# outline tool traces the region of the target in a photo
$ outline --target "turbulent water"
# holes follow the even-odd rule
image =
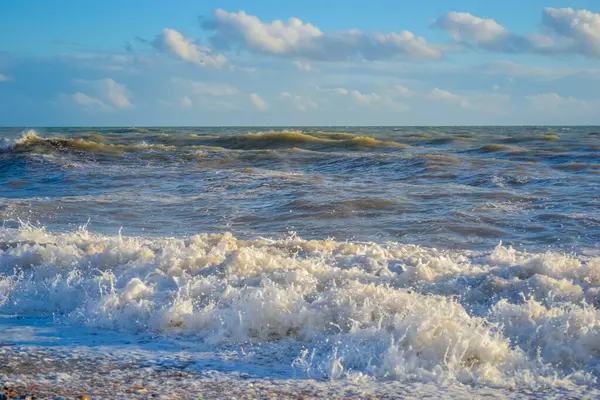
[[[156,340],[193,340],[195,348],[215,353],[237,349],[234,358],[259,377],[332,379],[371,385],[375,382],[415,382],[500,388],[570,390],[580,395],[598,390],[600,370],[600,161],[600,127],[462,127],[366,128],[251,128],[104,128],[0,129],[0,314],[44,320],[50,318],[57,325],[150,336]]]

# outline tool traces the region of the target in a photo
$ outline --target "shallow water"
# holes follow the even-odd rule
[[[236,349],[236,371],[253,371],[254,376],[359,382],[367,391],[377,387],[375,382],[420,382],[446,388],[450,385],[587,394],[597,390],[600,371],[600,155],[600,127],[496,127],[410,128],[294,128],[269,130],[257,128],[60,128],[32,130],[6,129],[0,130],[0,219],[0,313],[57,324],[146,337],[195,344],[197,351],[219,354]]]

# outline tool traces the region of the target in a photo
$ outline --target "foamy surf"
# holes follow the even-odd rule
[[[65,233],[51,233],[42,229],[24,228],[0,230],[0,313],[36,318],[52,318],[59,324],[173,338],[195,338],[202,349],[212,351],[239,346],[256,356],[249,362],[269,364],[282,374],[294,373],[315,379],[455,383],[511,389],[545,387],[582,389],[597,383],[600,319],[596,306],[599,300],[600,258],[551,253],[525,253],[501,245],[489,252],[453,251],[396,243],[341,242],[330,240],[304,240],[295,236],[282,239],[239,240],[229,234],[215,235],[201,234],[183,238],[152,238],[97,235],[83,229]]]

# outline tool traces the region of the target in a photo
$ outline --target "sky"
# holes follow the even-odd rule
[[[500,2],[473,0],[362,0],[245,1],[237,0],[100,0],[1,0],[0,5],[0,126],[173,126],[482,125],[600,125],[600,1],[507,0]]]

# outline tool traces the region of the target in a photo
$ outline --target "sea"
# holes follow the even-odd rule
[[[464,127],[107,127],[0,128],[0,383],[66,396],[85,392],[96,398],[283,398],[594,398],[600,393],[600,126]]]

